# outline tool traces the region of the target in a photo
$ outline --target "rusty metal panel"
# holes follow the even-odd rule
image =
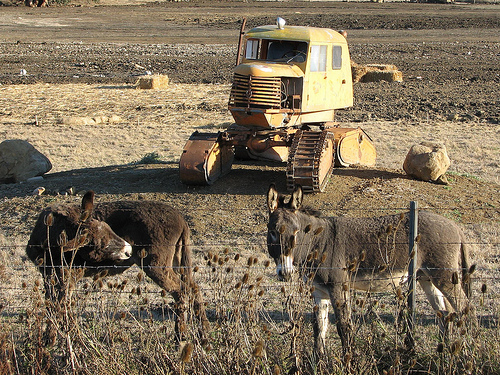
[[[210,185],[221,176],[229,172],[234,158],[234,152],[231,145],[223,143],[221,139],[221,133],[204,133],[196,132],[191,135],[184,148],[179,164],[180,177],[182,182],[191,185]]]

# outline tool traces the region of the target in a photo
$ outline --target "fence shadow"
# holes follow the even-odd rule
[[[65,191],[70,185],[77,192],[93,189],[96,193],[119,194],[152,193],[230,194],[249,195],[260,195],[266,192],[270,183],[275,183],[280,191],[286,191],[285,163],[271,163],[255,161],[233,163],[232,171],[209,186],[190,186],[183,184],[180,180],[178,162],[164,162],[156,164],[136,164],[114,165],[92,168],[84,168],[46,174],[43,179],[25,182],[21,184],[0,184],[0,195],[9,198],[20,196],[26,196],[31,191],[39,186],[45,187],[47,195],[54,195]],[[363,179],[371,179],[380,178],[385,179],[408,178],[404,173],[390,170],[357,168],[338,168],[333,171],[333,176],[351,176]]]
[[[354,177],[369,180],[378,178],[387,180],[394,179],[411,179],[402,171],[378,168],[354,167],[352,168],[335,168],[333,172],[333,176],[343,176]]]

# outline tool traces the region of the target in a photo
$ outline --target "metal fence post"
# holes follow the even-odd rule
[[[418,234],[418,204],[415,200],[410,202],[409,225],[409,254],[410,258],[409,262],[408,273],[409,290],[408,297],[408,307],[409,311],[408,322],[407,344],[410,348],[414,348],[414,342],[413,335],[415,315],[415,304],[416,276],[415,260],[417,259],[417,243],[416,239]]]

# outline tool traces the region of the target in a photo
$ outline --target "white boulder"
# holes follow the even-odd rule
[[[6,140],[0,143],[0,183],[8,183],[24,181],[36,176],[40,176],[51,170],[52,165],[49,159],[33,147],[29,142],[22,140]]]
[[[450,162],[445,145],[440,142],[421,142],[423,143],[413,145],[410,149],[404,161],[403,166],[404,171],[410,176],[420,180],[445,184],[449,184],[444,174],[450,166]]]

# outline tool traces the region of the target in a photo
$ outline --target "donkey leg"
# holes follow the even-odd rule
[[[173,298],[175,302],[175,324],[174,326],[175,338],[178,343],[181,343],[185,341],[186,332],[187,328],[186,324],[187,320],[186,302],[183,294],[180,290],[180,288],[174,287],[175,288],[169,287],[171,288],[163,288],[169,292]]]
[[[435,286],[441,291],[450,307],[451,311],[455,311],[461,313],[464,309],[469,303],[468,297],[466,295],[460,283],[454,284],[452,281],[453,277],[451,272],[447,272],[439,277],[432,280]]]
[[[195,313],[200,322],[201,327],[200,328],[200,336],[203,337],[205,336],[205,332],[209,330],[210,326],[209,321],[206,314],[205,308],[205,304],[204,302],[198,285],[196,285],[194,306]]]
[[[330,292],[330,297],[336,317],[337,330],[341,340],[346,366],[350,366],[350,360],[352,356],[352,343],[353,335],[352,337],[353,330],[351,318],[350,293],[349,290],[344,290],[340,284],[334,291]]]
[[[427,298],[432,307],[438,314],[438,321],[440,333],[443,339],[446,336],[447,328],[445,325],[445,318],[449,311],[447,305],[449,306],[443,294],[432,282],[426,275],[422,275],[419,279],[419,282],[426,295]]]
[[[454,313],[458,314],[460,319],[465,316],[471,314],[471,312],[469,300],[462,286],[458,281],[458,278],[452,272],[448,272],[438,279],[433,281],[436,287],[441,291],[445,298],[445,300],[449,313]],[[448,330],[453,327],[453,319],[447,318],[445,329]],[[470,321],[475,325],[474,318],[473,316],[469,316]]]
[[[158,285],[171,295],[175,302],[175,313],[176,317],[175,322],[175,337],[177,342],[182,342],[185,336],[187,316],[186,307],[185,294],[182,289],[182,283],[180,277],[171,269],[167,269],[159,267],[144,268],[144,270],[149,277]]]
[[[175,252],[172,260],[172,264],[180,268],[180,276],[181,288],[187,301],[192,301],[194,313],[199,325],[199,335],[203,340],[206,336],[206,333],[210,327],[208,319],[206,315],[205,304],[199,287],[194,280],[192,267],[191,254],[191,250],[189,244],[189,229],[186,227],[180,236],[175,246]]]
[[[329,321],[328,314],[329,307],[331,303],[329,298],[325,298],[322,292],[320,296],[316,289],[313,294],[317,308],[314,314],[313,319],[313,327],[315,342],[315,347],[314,345],[315,352],[319,355],[325,355],[325,343],[328,326]]]

